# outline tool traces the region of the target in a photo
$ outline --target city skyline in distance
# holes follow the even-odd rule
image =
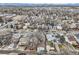
[[[41,4],[45,4],[43,3],[52,4],[50,3],[55,4],[61,4],[70,3],[74,4],[72,3],[78,3],[79,1],[79,0],[72,0],[74,1],[70,0],[0,0],[0,3],[28,3]]]

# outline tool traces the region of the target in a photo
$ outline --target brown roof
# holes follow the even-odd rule
[[[75,40],[74,36],[69,35],[68,37],[69,41],[75,41]]]

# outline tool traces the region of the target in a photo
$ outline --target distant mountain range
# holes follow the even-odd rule
[[[0,3],[0,7],[70,7],[68,6],[73,7],[79,6],[79,3],[70,4],[72,3],[64,4],[38,4],[26,3]]]

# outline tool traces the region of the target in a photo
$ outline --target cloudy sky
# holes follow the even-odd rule
[[[79,0],[0,0],[0,3],[62,3],[60,4],[65,3],[79,3]]]

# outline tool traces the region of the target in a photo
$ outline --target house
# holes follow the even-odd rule
[[[37,49],[37,53],[38,52],[45,50],[44,47],[38,47]]]
[[[67,42],[71,44],[77,45],[77,43],[75,37],[71,35],[67,35],[67,37],[65,37]]]
[[[16,39],[20,38],[22,36],[18,33],[15,34],[14,33],[12,37]]]
[[[24,51],[29,42],[28,42],[27,38],[21,38],[19,41],[17,48],[18,49]]]
[[[25,26],[23,26],[23,29],[27,29],[30,24],[31,23],[25,23]]]
[[[45,48],[43,47],[38,47],[37,49],[37,53],[40,54],[45,54]]]
[[[57,24],[57,29],[60,30],[62,30],[62,27],[60,23],[58,26]]]
[[[46,34],[47,40],[50,41],[55,40],[56,39],[55,35],[51,33],[52,34]]]
[[[72,29],[76,28],[76,24],[75,23],[71,23],[73,24],[70,24],[70,28]]]
[[[50,46],[51,45],[48,45],[46,46],[47,52],[52,51],[54,51],[55,48]]]

